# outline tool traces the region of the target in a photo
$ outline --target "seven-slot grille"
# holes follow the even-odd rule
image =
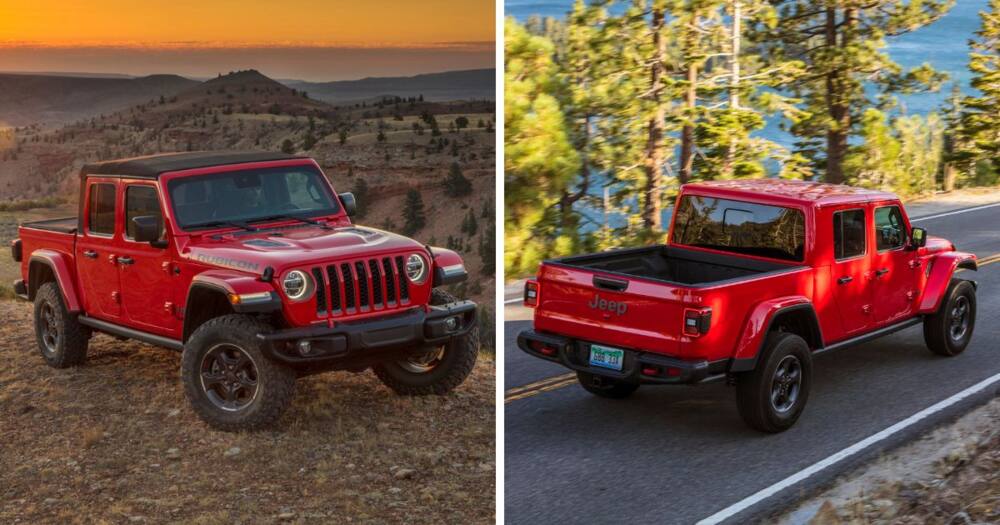
[[[403,256],[393,256],[330,264],[324,268],[318,267],[312,268],[311,272],[317,284],[316,296],[317,314],[324,314],[328,311],[333,315],[369,311],[373,309],[395,308],[409,303],[409,284],[405,274],[405,262]]]

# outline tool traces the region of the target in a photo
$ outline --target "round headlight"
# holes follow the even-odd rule
[[[427,267],[423,257],[417,254],[411,254],[408,258],[406,264],[406,273],[409,280],[415,283],[419,284],[425,281],[427,276]]]
[[[302,271],[298,270],[294,270],[286,274],[282,282],[282,286],[285,293],[290,299],[296,301],[308,298],[312,291],[313,287],[313,282],[309,275]]]

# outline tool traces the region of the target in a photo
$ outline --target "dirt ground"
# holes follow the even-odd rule
[[[481,357],[470,379],[452,394],[440,397],[407,398],[394,395],[370,374],[330,373],[300,379],[292,406],[276,428],[265,432],[232,434],[210,430],[189,408],[179,382],[179,353],[98,335],[91,342],[88,362],[80,368],[61,370],[46,367],[35,346],[29,304],[0,301],[0,523],[357,523],[493,523],[495,513],[495,419],[494,404],[495,364],[490,356]]]
[[[996,398],[989,403],[972,411],[951,424],[935,429],[916,440],[845,476],[824,492],[803,502],[780,517],[768,521],[783,525],[807,523],[813,525],[887,523],[907,525],[940,524],[972,525],[1000,523],[1000,398]]]

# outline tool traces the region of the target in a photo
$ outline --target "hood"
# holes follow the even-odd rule
[[[955,249],[951,242],[944,238],[928,235],[925,247],[927,253],[934,253],[953,250]]]
[[[297,226],[257,232],[230,232],[218,235],[208,235],[194,239],[183,255],[205,264],[259,273],[267,266],[273,267],[276,271],[295,266],[410,252],[419,252],[427,256],[425,247],[413,239],[378,229],[356,226],[337,227],[327,230],[314,226]]]

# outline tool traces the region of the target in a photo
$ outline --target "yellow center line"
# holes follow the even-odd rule
[[[576,373],[568,373],[547,378],[524,385],[508,389],[505,394],[505,404],[518,400],[534,396],[546,392],[562,388],[577,383]],[[979,267],[985,266],[993,263],[1000,262],[1000,253],[983,258],[977,261]],[[965,269],[959,269],[956,271],[962,271]]]
[[[517,400],[533,396],[545,392],[565,387],[577,383],[577,377],[575,373],[568,373],[552,377],[522,386],[510,389],[505,393],[505,404]]]

